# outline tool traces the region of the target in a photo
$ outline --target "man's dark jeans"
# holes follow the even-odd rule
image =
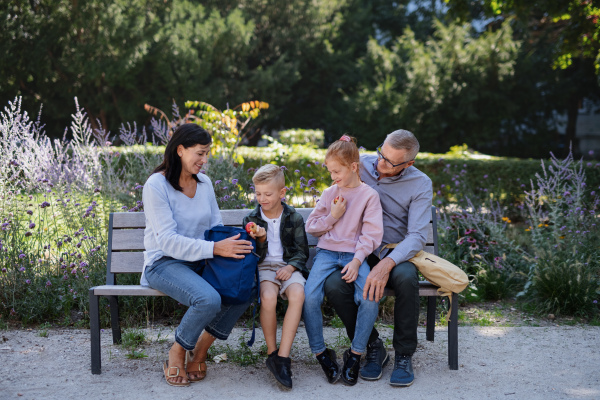
[[[417,344],[417,329],[419,313],[419,283],[417,270],[414,264],[407,261],[397,265],[392,269],[386,287],[391,289],[395,292],[393,346],[396,351],[406,355],[411,355],[415,352]],[[329,302],[333,307],[345,326],[349,339],[353,340],[358,308],[354,301],[354,285],[347,283],[341,279],[341,270],[336,270],[325,280],[325,294]],[[369,344],[378,339],[379,335],[374,326],[369,339]],[[368,261],[372,268],[378,260],[372,254]]]

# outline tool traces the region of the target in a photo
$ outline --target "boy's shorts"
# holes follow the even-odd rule
[[[276,278],[276,274],[279,269],[284,267],[289,264],[282,262],[276,262],[264,261],[258,265],[259,277],[260,282],[267,281],[272,282],[280,286],[279,294],[284,300],[288,300],[285,294],[286,289],[293,283],[299,283],[304,287],[306,280],[298,270],[294,271],[288,280],[282,281]]]

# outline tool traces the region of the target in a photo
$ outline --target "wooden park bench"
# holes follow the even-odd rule
[[[92,374],[101,374],[101,354],[99,304],[100,296],[107,297],[110,305],[111,323],[114,344],[121,344],[121,331],[119,321],[119,311],[118,296],[166,296],[161,292],[146,286],[136,285],[117,285],[117,275],[134,273],[141,274],[144,260],[144,239],[145,217],[144,213],[122,213],[111,213],[109,218],[107,272],[106,285],[89,288],[91,343],[91,364]],[[458,370],[458,295],[453,292],[451,312],[448,329],[448,362],[451,370]],[[434,333],[436,309],[437,287],[426,281],[420,281],[419,295],[428,297],[427,309],[426,340],[434,341]],[[425,250],[434,254],[438,254],[437,237],[437,226],[436,209],[432,206],[432,219]],[[221,210],[223,225],[240,226],[244,216],[248,214],[249,210]],[[314,257],[317,238],[308,234],[310,248],[309,268]],[[312,209],[307,208],[296,208],[306,221]],[[384,296],[394,296],[392,290],[386,289]]]

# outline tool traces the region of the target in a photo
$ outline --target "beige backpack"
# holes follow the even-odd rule
[[[439,286],[438,293],[441,296],[451,296],[451,293],[460,293],[465,289],[469,282],[468,277],[465,272],[455,265],[440,257],[424,251],[421,251],[408,261],[413,263],[425,278],[434,285]]]
[[[414,264],[426,280],[439,287],[437,290],[439,296],[447,296],[450,304],[447,320],[451,319],[450,318],[452,303],[452,293],[460,293],[465,289],[469,282],[467,274],[457,266],[446,260],[433,254],[423,251],[419,251],[415,256],[408,260]],[[389,244],[381,248],[395,248],[398,244]]]

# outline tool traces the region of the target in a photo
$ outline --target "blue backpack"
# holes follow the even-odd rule
[[[239,239],[251,241],[254,247],[253,252],[240,259],[218,256],[205,260],[205,266],[201,275],[221,296],[222,303],[228,305],[243,304],[247,302],[251,299],[255,285],[258,286],[259,282],[258,275],[258,263],[259,257],[256,253],[256,243],[244,229],[238,227],[222,226],[215,226],[205,232],[205,240],[216,242],[241,234]],[[260,300],[258,287],[256,293],[257,298],[253,313],[253,320],[256,310],[256,306]],[[248,345],[251,346],[254,341],[254,321],[253,323],[253,333]]]

